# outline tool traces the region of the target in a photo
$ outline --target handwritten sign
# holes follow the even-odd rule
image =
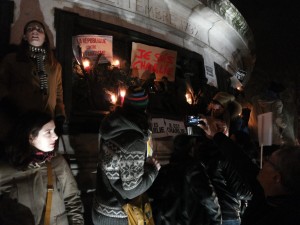
[[[169,136],[168,135],[166,129],[165,122],[163,118],[154,118],[151,120],[152,128],[152,137],[158,138],[163,137]]]
[[[103,63],[112,62],[113,58],[113,50],[112,46],[113,38],[112,36],[100,35],[76,35],[78,36],[73,36],[72,41],[72,43],[73,53],[77,61],[81,64],[83,58],[86,58],[90,60],[92,65],[100,63]]]
[[[177,136],[175,135],[186,133],[186,129],[184,124],[183,121],[178,121],[165,119],[166,126],[167,128],[167,132],[169,136]]]
[[[166,119],[162,118],[153,118],[151,122],[152,126],[152,137],[154,138],[158,138],[170,136],[175,136],[179,134],[186,133],[186,129],[183,121],[171,120]]]
[[[132,75],[140,78],[145,80],[149,78],[151,73],[155,73],[156,77],[156,80],[161,80],[162,77],[167,77],[169,81],[175,81],[175,74],[176,62],[177,52],[157,47],[145,45],[140,43],[133,42],[132,44],[131,63],[131,67],[133,72]]]

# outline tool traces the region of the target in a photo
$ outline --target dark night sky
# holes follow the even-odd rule
[[[300,35],[300,19],[299,6],[298,9],[292,1],[281,1],[281,4],[275,4],[279,1],[263,0],[230,0],[232,2],[245,18],[253,33],[256,45],[256,53],[257,61],[256,65],[264,70],[272,72],[282,68],[273,68],[275,67],[294,67],[298,64],[300,49],[299,40],[298,36]]]

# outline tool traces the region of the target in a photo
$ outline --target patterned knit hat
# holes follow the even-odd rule
[[[141,109],[145,110],[147,107],[149,99],[148,100],[148,95],[144,89],[142,87],[138,86],[131,86],[133,87],[129,87],[126,93],[126,94],[123,105],[124,107],[129,106],[137,109]]]

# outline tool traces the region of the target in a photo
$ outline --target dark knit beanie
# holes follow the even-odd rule
[[[129,87],[126,93],[126,94],[123,105],[124,107],[129,106],[137,109],[141,109],[145,110],[147,108],[148,102],[148,95],[144,89],[142,87],[138,86],[131,86],[133,87]]]

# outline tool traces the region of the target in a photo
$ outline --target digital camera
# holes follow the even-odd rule
[[[191,116],[187,116],[187,126],[198,126],[196,125],[200,124],[201,119],[200,116],[190,115]]]

